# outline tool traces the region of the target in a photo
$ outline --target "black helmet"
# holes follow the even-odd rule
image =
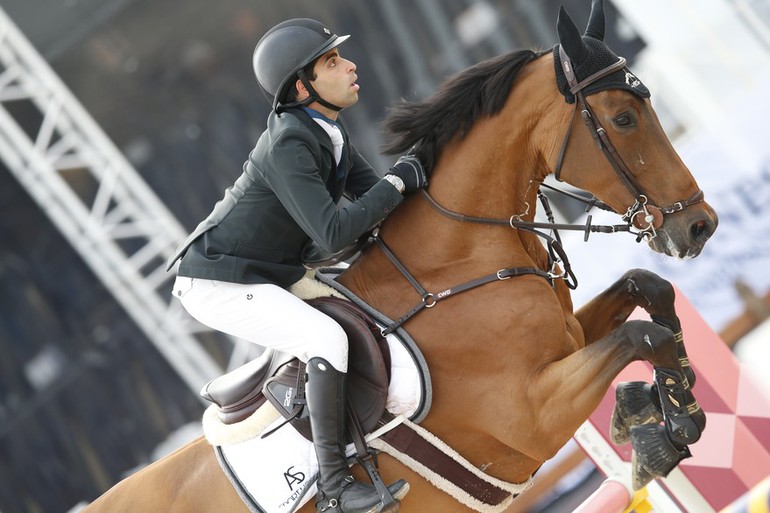
[[[285,21],[270,29],[258,42],[253,55],[253,65],[258,82],[265,92],[273,97],[273,110],[290,106],[283,104],[287,92],[294,78],[298,77],[302,80],[311,95],[305,104],[315,100],[328,107],[337,110],[342,109],[321,99],[309,83],[302,70],[307,65],[348,39],[349,35],[339,36],[314,19],[298,18]]]

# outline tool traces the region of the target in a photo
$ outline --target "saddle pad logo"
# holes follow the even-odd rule
[[[290,490],[294,491],[294,485],[300,485],[304,482],[305,478],[305,474],[298,470],[293,472],[294,466],[290,466],[284,473],[284,477]]]

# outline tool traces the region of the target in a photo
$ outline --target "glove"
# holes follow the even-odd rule
[[[405,193],[410,193],[427,186],[428,182],[426,173],[419,159],[413,155],[404,155],[398,159],[394,166],[389,169],[389,173],[398,177],[403,181],[405,188]]]

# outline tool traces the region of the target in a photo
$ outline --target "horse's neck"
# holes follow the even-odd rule
[[[545,175],[541,167],[528,152],[505,149],[504,144],[510,147],[516,146],[511,141],[516,137],[509,132],[503,137],[509,141],[501,142],[500,129],[492,119],[480,123],[456,148],[448,148],[439,159],[431,180],[430,194],[445,208],[465,215],[493,219],[508,220],[514,217],[519,220],[533,221],[537,205],[537,191]],[[426,229],[434,232],[435,245],[474,247],[483,247],[485,252],[491,256],[497,253],[508,256],[524,253],[536,263],[541,262],[545,256],[542,245],[531,233],[519,231],[507,226],[485,226],[481,224],[452,221],[445,231],[435,232],[435,219],[425,219]],[[448,239],[440,240],[437,236],[443,233]]]
[[[445,146],[431,172],[429,192],[444,207],[464,215],[507,220],[516,215],[527,222],[533,220],[537,204],[537,188],[549,171],[542,155],[549,152],[548,143],[556,138],[546,128],[560,121],[546,116],[550,103],[540,99],[552,79],[552,64],[543,60],[532,73],[535,80],[527,80],[514,89],[501,113],[479,119],[463,138],[458,137]],[[547,254],[537,236],[505,226],[460,222],[441,215],[420,195],[416,194],[394,212],[385,222],[382,231],[383,238],[417,277],[443,275],[448,267],[454,274],[453,279],[464,277],[472,278],[484,269],[521,266],[534,266],[544,269],[547,265]],[[381,270],[391,268],[380,256],[366,257],[351,274],[360,287],[372,287],[364,283],[374,281],[377,289],[395,286],[384,282]],[[522,74],[530,73],[528,66]]]
[[[546,270],[547,255],[539,241],[529,233],[521,232],[506,225],[463,222],[446,217],[433,208],[421,194],[417,194],[395,212],[382,228],[382,237],[401,261],[419,281],[428,280],[434,287],[445,287],[508,267],[538,267]],[[430,192],[434,199],[453,211],[468,215],[508,220],[511,215],[525,214],[526,207],[521,199],[514,201],[520,191],[514,191],[510,194],[501,194],[501,187],[494,187],[487,193],[461,179],[457,185],[447,189],[451,193],[434,192],[432,186]],[[364,265],[371,279],[381,281],[383,267],[388,270],[391,265],[379,262]],[[529,198],[531,208],[526,217],[531,219],[535,208],[536,185]],[[474,193],[481,196],[471,198]]]

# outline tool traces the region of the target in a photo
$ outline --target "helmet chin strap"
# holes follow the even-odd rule
[[[306,106],[314,101],[316,101],[325,107],[338,112],[344,109],[343,108],[335,105],[323,99],[312,86],[304,70],[300,69],[297,74],[307,90],[309,95],[308,98],[299,103]]]

